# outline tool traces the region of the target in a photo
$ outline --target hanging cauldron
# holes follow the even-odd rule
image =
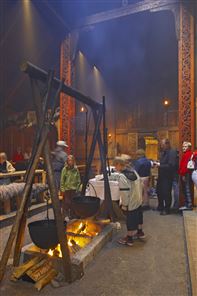
[[[28,225],[30,236],[34,244],[38,247],[42,249],[52,249],[56,247],[59,242],[57,232],[56,225],[56,221],[51,219],[47,219],[45,220],[41,220],[32,222],[28,224]],[[64,225],[66,226],[66,222],[63,223],[65,223]]]
[[[81,195],[79,196],[77,196],[73,197],[72,202],[72,207],[76,215],[81,218],[87,218],[95,215],[98,211],[100,207],[100,200],[98,197]]]
[[[48,197],[46,194],[45,198],[47,202],[47,218],[44,220],[40,220],[29,223],[28,225],[30,236],[34,244],[38,247],[42,249],[52,249],[56,247],[59,242],[57,233],[56,222],[54,219],[49,219],[49,207],[48,203],[50,198],[48,193]],[[66,221],[64,221],[65,230],[66,232],[66,225],[67,225]]]

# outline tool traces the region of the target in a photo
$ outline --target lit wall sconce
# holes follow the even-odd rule
[[[163,101],[163,103],[162,103],[164,107],[169,107],[171,102],[170,99],[166,98],[164,98]]]
[[[169,125],[169,120],[168,116],[169,116],[168,112],[171,102],[169,98],[164,97],[163,100],[162,105],[163,105],[165,109],[164,120],[164,125],[167,126]]]

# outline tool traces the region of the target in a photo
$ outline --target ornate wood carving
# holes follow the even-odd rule
[[[65,140],[67,143],[69,147],[68,146],[68,151],[69,153],[73,152],[74,145],[75,139],[74,118],[75,114],[75,104],[74,99],[67,95],[63,93],[61,93],[60,98],[60,134],[59,136],[61,140]],[[71,86],[73,81],[74,69],[73,64],[70,57],[71,57],[71,40],[70,33],[62,43],[61,47],[60,68],[60,77],[61,79],[65,79],[65,83],[69,86]]]
[[[188,9],[182,5],[180,7],[180,29],[179,52],[179,122],[180,138],[179,137],[180,144],[180,148],[183,141],[191,141],[194,145],[194,20]]]
[[[128,133],[128,150],[132,155],[132,153],[136,153],[136,151],[138,147],[138,134],[136,133]]]

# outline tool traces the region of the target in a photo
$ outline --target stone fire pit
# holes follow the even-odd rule
[[[83,276],[85,267],[91,262],[106,243],[112,239],[114,224],[112,223],[107,224],[100,222],[90,220],[76,220],[69,223],[67,229],[67,236],[70,253],[72,274],[72,281],[79,279]],[[62,260],[61,255],[58,250],[58,246],[55,250],[43,250],[36,247],[33,243],[23,247],[21,256],[21,260],[23,263],[37,255],[42,254],[43,257],[50,258],[52,261],[53,266],[58,272],[63,273],[61,261]],[[94,223],[87,228],[87,232],[83,229],[84,227],[80,221],[87,223]],[[100,231],[96,235],[91,237],[92,231],[97,231],[100,227]],[[75,240],[74,247],[69,245]],[[81,235],[79,230],[80,226],[82,230]],[[74,234],[74,232],[76,230],[76,238]]]

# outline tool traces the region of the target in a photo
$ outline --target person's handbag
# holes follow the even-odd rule
[[[193,182],[197,189],[197,170],[194,170],[192,173],[192,178]]]
[[[194,170],[195,168],[195,163],[193,159],[193,153],[190,159],[187,164],[187,169]]]

